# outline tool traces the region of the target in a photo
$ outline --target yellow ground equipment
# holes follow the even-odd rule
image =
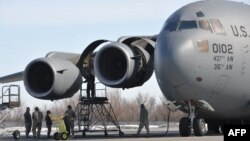
[[[57,132],[55,132],[53,137],[54,137],[55,140],[61,140],[59,139],[66,140],[68,139],[68,134],[67,132],[65,123],[63,117],[65,116],[60,116],[62,117],[53,117],[52,120],[55,121],[57,128]]]

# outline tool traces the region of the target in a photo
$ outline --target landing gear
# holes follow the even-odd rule
[[[201,136],[205,135],[205,134],[207,131],[205,120],[201,118],[196,118],[195,115],[195,107],[191,105],[191,102],[189,102],[189,116],[187,117],[185,117],[180,120],[179,127],[180,135],[186,137],[191,135],[191,129],[193,129],[195,137],[196,136]]]
[[[199,118],[195,118],[193,121],[193,127],[194,135],[197,136],[201,136],[205,135],[206,131],[206,124],[204,119]]]
[[[187,117],[185,117],[181,119],[179,125],[179,127],[180,135],[186,137],[191,135],[191,120]]]
[[[193,126],[191,123],[191,119],[189,117],[185,117],[180,120],[179,127],[180,135],[186,137],[191,135],[191,130],[193,127],[194,135],[197,136],[201,136],[205,135],[206,131],[206,124],[204,119],[198,118],[194,118],[193,121]]]
[[[221,122],[219,122],[215,120],[207,120],[208,126],[208,134],[214,135],[215,134],[220,134],[220,129],[219,131],[220,127],[220,125],[222,127],[224,126],[222,126],[221,125],[220,123]]]

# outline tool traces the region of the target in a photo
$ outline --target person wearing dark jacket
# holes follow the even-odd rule
[[[138,137],[143,127],[145,126],[147,133],[147,137],[149,137],[149,131],[150,133],[149,128],[148,112],[147,109],[146,109],[144,104],[141,104],[140,108],[141,106],[140,115],[140,122],[139,127],[137,133],[137,135]]]
[[[86,87],[87,98],[90,99],[90,94],[93,99],[95,96],[95,76],[91,74],[91,75],[87,77],[87,78],[84,82],[84,83],[87,82],[87,89]]]
[[[50,138],[51,136],[50,137],[51,132],[52,122],[51,116],[51,112],[49,111],[48,110],[45,118],[46,124],[48,130],[47,133],[47,137]]]
[[[26,131],[26,138],[30,137],[29,136],[30,130],[31,132],[32,121],[30,112],[30,108],[28,107],[27,106],[26,111],[24,114],[24,118]]]
[[[32,130],[34,138],[40,138],[40,135],[42,124],[43,115],[42,112],[40,112],[38,107],[36,107],[34,112],[32,114],[33,125]],[[36,128],[38,129],[36,132]]]
[[[70,134],[71,133],[74,137],[74,121],[76,116],[74,111],[72,109],[71,105],[68,105],[67,108],[66,112],[65,110],[65,115],[64,119],[66,127],[68,134],[69,136]]]

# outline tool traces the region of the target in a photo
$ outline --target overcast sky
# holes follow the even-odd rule
[[[0,0],[0,76],[2,76],[24,70],[27,64],[34,59],[45,56],[49,51],[63,51],[68,52],[81,53],[88,44],[97,39],[104,39],[115,40],[121,36],[128,35],[149,35],[158,34],[165,20],[175,11],[179,8],[195,0],[178,0],[174,1],[160,0],[128,0],[124,1],[110,0],[101,1],[97,0],[85,1],[87,0]],[[122,91],[123,95],[129,98],[133,98],[138,92],[146,93],[158,97],[162,96],[161,92],[157,84],[155,77],[153,76],[144,86],[128,90]],[[22,91],[22,100],[25,101],[26,105],[32,107],[35,105],[41,106],[41,101],[35,99],[28,95],[23,86],[23,83],[16,83],[21,85]],[[241,1],[249,4],[250,0],[241,0]]]

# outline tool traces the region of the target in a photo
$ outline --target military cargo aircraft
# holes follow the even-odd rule
[[[161,90],[169,102],[168,106],[172,111],[181,110],[189,114],[180,120],[179,128],[181,136],[190,136],[192,128],[196,136],[201,136],[205,134],[205,123],[208,123],[208,130],[212,132],[219,133],[219,127],[225,123],[233,121],[239,121],[246,124],[250,117],[250,89],[249,85],[250,79],[250,21],[248,15],[250,12],[250,6],[243,3],[229,1],[209,0],[195,2],[187,5],[174,12],[166,21],[161,30],[158,34],[150,36],[126,36],[120,37],[117,41],[97,40],[93,42],[80,54],[61,52],[50,52],[45,57],[34,60],[29,63],[25,70],[11,75],[0,77],[0,83],[6,83],[23,80],[26,89],[30,95],[36,98],[52,100],[59,99],[68,98],[75,94],[79,89],[82,83],[82,78],[87,79],[94,76],[98,78],[100,82],[107,86],[117,88],[131,88],[143,85],[151,76],[154,71]],[[96,50],[97,46],[101,49]]]

